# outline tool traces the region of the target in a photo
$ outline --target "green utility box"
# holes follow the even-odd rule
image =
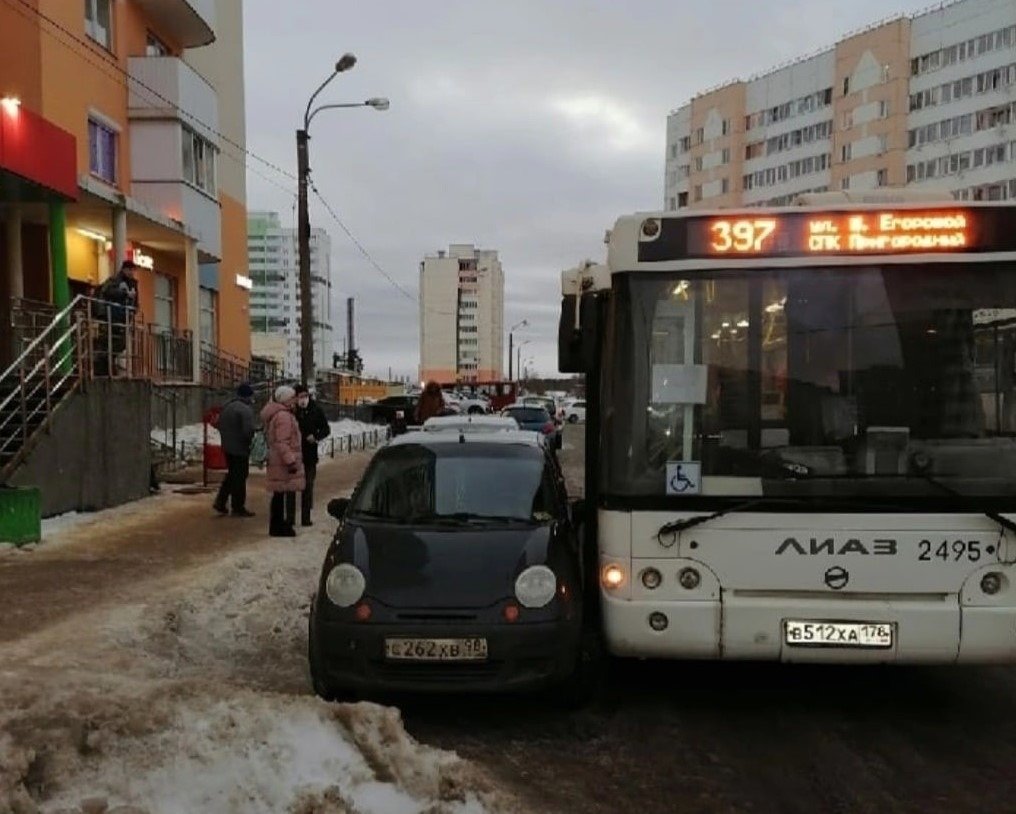
[[[36,487],[12,487],[0,486],[0,543],[11,543],[18,546],[41,541],[41,496],[40,489]]]

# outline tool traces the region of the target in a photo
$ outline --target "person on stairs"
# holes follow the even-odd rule
[[[331,429],[327,419],[321,407],[312,397],[306,385],[300,384],[295,387],[297,398],[295,413],[301,432],[303,445],[302,452],[305,480],[305,487],[301,494],[301,525],[312,526],[313,492],[317,466],[319,459],[319,442],[330,435]]]
[[[305,489],[304,471],[302,457],[302,439],[299,425],[295,416],[296,393],[293,387],[283,385],[276,389],[273,401],[266,405],[261,414],[268,450],[266,485],[271,495],[269,530],[270,536],[281,537],[295,537],[295,518],[296,493]]]

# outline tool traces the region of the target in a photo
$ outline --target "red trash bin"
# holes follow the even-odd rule
[[[218,471],[224,471],[228,469],[226,457],[221,444],[213,444],[209,442],[209,427],[216,428],[221,411],[221,407],[214,407],[205,412],[203,419],[203,485],[208,486],[208,474],[209,470]]]

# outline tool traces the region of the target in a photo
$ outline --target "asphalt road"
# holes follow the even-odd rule
[[[530,810],[600,814],[672,812],[910,812],[1016,812],[1016,668],[859,668],[665,662],[614,662],[610,672],[610,689],[604,701],[579,712],[561,711],[538,699],[487,698],[403,699],[407,729],[419,739],[451,749],[484,765],[523,798]],[[581,427],[567,427],[562,459],[572,484],[581,483]]]

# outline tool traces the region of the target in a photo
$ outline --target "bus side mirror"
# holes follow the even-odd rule
[[[327,508],[328,514],[337,520],[342,520],[350,504],[350,498],[336,498],[329,501]]]
[[[601,308],[601,299],[596,294],[588,293],[579,298],[570,294],[563,296],[559,326],[559,370],[564,373],[585,373],[595,369],[598,362],[598,349],[602,331]],[[576,308],[580,308],[579,319],[579,327],[576,329]]]

